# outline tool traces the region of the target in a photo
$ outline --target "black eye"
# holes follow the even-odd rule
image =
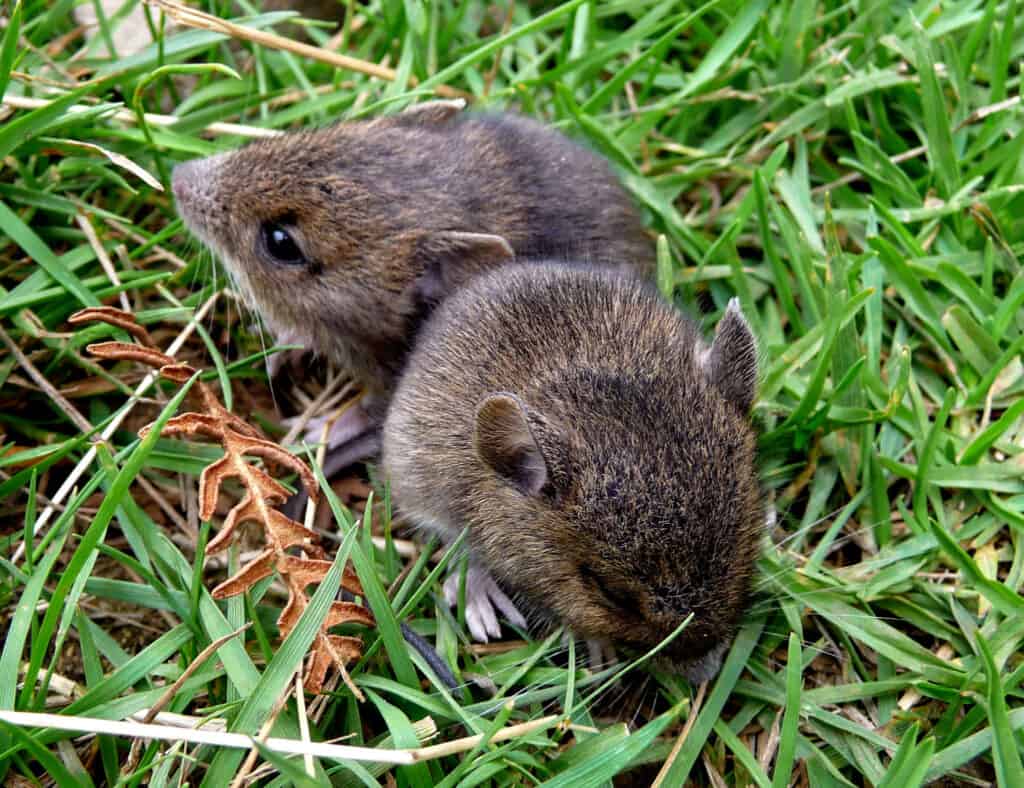
[[[632,610],[635,606],[635,600],[629,593],[622,590],[605,586],[600,586],[605,597],[615,606],[623,610]]]
[[[276,262],[288,265],[298,265],[306,263],[304,255],[288,230],[280,224],[273,222],[265,222],[261,228],[263,242],[267,252]]]
[[[598,590],[611,605],[624,610],[632,610],[635,605],[632,595],[628,592],[621,589],[609,586],[602,582],[598,575],[588,565],[581,565],[579,569],[581,577],[584,581]]]

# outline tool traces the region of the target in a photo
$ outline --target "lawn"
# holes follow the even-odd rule
[[[22,0],[0,8],[0,609],[0,773],[7,784],[311,784],[424,786],[785,785],[1024,785],[1020,730],[1024,725],[1024,597],[1024,275],[1024,114],[1020,100],[1024,32],[1015,0],[928,2],[713,0],[702,5],[646,0],[497,3],[338,0],[343,24],[296,23],[292,12],[218,0],[192,4],[234,24],[230,29],[132,0],[85,36],[72,17],[73,0]],[[244,487],[235,479],[199,495],[199,474],[220,457],[224,425],[260,431],[320,467],[281,420],[338,401],[344,378],[315,364],[304,378],[267,383],[266,346],[211,256],[184,231],[169,192],[174,163],[235,147],[260,134],[388,113],[432,97],[466,96],[471,108],[518,109],[586,142],[611,160],[659,243],[658,288],[711,330],[734,295],[760,338],[761,378],[756,413],[763,485],[776,519],[766,532],[753,605],[717,679],[699,688],[635,661],[591,671],[583,648],[555,635],[480,647],[467,640],[463,610],[448,611],[439,588],[453,556],[418,545],[390,518],[387,491],[371,471],[327,486],[318,470],[305,481],[326,487],[317,510],[323,562],[260,578],[227,579],[259,558],[264,536],[256,526],[207,550]],[[328,642],[324,625],[341,582],[376,612],[374,626],[344,622]],[[403,623],[428,641],[455,673],[455,691],[401,638]],[[140,50],[110,56],[121,20],[143,7],[148,15]],[[266,471],[291,486],[302,481],[290,459],[252,441],[228,458],[262,450]],[[321,695],[298,692],[311,648],[328,670]],[[330,644],[354,650],[345,675],[329,665]],[[196,434],[196,410],[216,415],[205,436]],[[103,304],[110,309],[70,322],[75,312]],[[202,721],[206,741],[182,741]],[[290,595],[296,616],[277,624]]]

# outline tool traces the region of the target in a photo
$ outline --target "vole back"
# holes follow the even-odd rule
[[[658,643],[692,614],[693,620],[667,652],[674,665],[696,680],[713,674],[742,614],[762,531],[763,511],[755,466],[755,440],[748,415],[754,396],[756,357],[754,340],[736,304],[729,306],[712,347],[705,346],[696,327],[637,280],[605,271],[555,264],[508,267],[480,278],[447,299],[424,328],[397,389],[385,423],[383,461],[397,511],[450,540],[468,525],[471,557],[531,613],[568,624],[578,634],[643,650]]]

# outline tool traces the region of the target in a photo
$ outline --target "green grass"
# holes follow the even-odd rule
[[[137,439],[137,427],[176,408],[170,384],[130,401],[140,370],[127,362],[104,370],[84,353],[86,343],[120,335],[108,327],[71,328],[66,318],[82,305],[125,302],[165,347],[224,283],[180,226],[167,188],[173,163],[239,145],[242,137],[203,131],[214,121],[283,129],[394,110],[444,84],[468,92],[478,107],[518,107],[588,142],[612,160],[661,242],[657,283],[685,308],[714,320],[737,294],[761,341],[763,373],[757,418],[765,489],[779,515],[760,566],[756,601],[720,675],[700,700],[684,681],[636,666],[621,680],[587,670],[580,650],[548,637],[503,653],[477,654],[440,598],[437,567],[421,560],[405,576],[385,515],[359,523],[339,506],[338,550],[356,567],[381,619],[351,675],[367,699],[360,703],[341,684],[311,724],[311,737],[388,748],[418,745],[416,722],[430,717],[444,741],[480,733],[485,741],[462,753],[402,767],[316,759],[316,775],[344,785],[608,785],[649,784],[668,757],[663,783],[912,785],[943,776],[955,784],[1020,783],[1021,767],[1024,534],[1024,276],[1024,118],[1019,97],[1024,39],[1012,0],[902,3],[715,0],[700,6],[654,0],[513,4],[375,1],[358,6],[344,33],[344,53],[395,68],[400,80],[388,82],[205,31],[171,30],[151,49],[116,60],[100,57],[71,31],[71,1],[25,0],[5,7],[0,73],[5,99],[45,99],[41,108],[10,110],[0,129],[0,328],[24,355],[0,344],[0,609],[6,634],[0,654],[0,708],[119,720],[151,706],[208,644],[252,622],[184,681],[164,711],[226,719],[231,730],[256,735],[270,717],[330,599],[320,595],[285,645],[273,626],[282,599],[267,582],[224,604],[208,595],[224,570],[203,570],[195,552],[211,533],[188,504],[197,474],[217,452],[179,441]],[[130,740],[0,725],[0,775],[90,784],[173,784],[183,777],[220,786],[234,775],[245,752],[144,741],[130,764]],[[229,394],[235,412],[271,428],[278,421],[262,369],[262,348],[223,294],[181,351]],[[432,641],[466,684],[450,694],[396,634],[402,620]],[[93,440],[126,407],[129,412],[52,513],[39,518]],[[303,782],[306,766],[265,752],[266,784]],[[547,716],[572,717],[572,730],[550,724],[488,744],[496,730]],[[299,737],[301,712],[292,696],[275,717],[273,736]],[[294,34],[281,15],[251,9],[248,26]],[[213,0],[196,5],[232,19],[244,5]],[[80,218],[92,225],[112,266],[103,268]],[[125,157],[164,185],[161,192],[107,152]],[[136,122],[146,112],[177,115],[171,126]],[[23,362],[67,397],[53,399]],[[323,44],[334,31],[309,26],[308,38]],[[154,504],[155,488],[175,515]]]

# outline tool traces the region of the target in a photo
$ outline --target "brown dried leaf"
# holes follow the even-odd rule
[[[310,652],[310,656],[303,685],[305,692],[314,695],[319,694],[322,690],[328,669],[332,663],[332,656],[330,651],[326,648],[321,647],[320,640],[326,636],[320,634],[315,641]]]
[[[223,523],[220,531],[206,546],[207,553],[214,554],[227,547],[233,537],[238,526],[248,521],[260,519],[258,510],[250,492],[247,491],[243,499],[230,510]],[[213,504],[215,507],[217,495],[213,496]],[[202,502],[203,498],[201,492],[200,497]],[[203,508],[203,503],[199,508]]]
[[[268,532],[268,540],[272,540],[280,551],[300,545],[305,549],[313,547],[318,537],[315,532],[306,528],[277,510],[271,510],[268,514],[267,528]]]
[[[354,595],[359,596],[364,596],[364,592],[358,577],[354,569],[350,566],[346,565],[344,569],[341,584],[342,588]]]
[[[103,322],[120,328],[131,334],[145,347],[155,349],[155,345],[147,330],[136,322],[136,317],[131,313],[111,306],[88,307],[78,311],[68,318],[68,323],[77,324],[91,322]]]
[[[304,590],[306,584],[302,584],[302,580],[286,570],[285,565],[292,556],[283,556],[278,560],[277,567],[278,571],[287,582],[289,587],[289,599],[277,622],[282,637],[286,637],[298,621],[308,603]],[[348,602],[334,601],[322,627],[323,631],[343,623],[355,623],[371,626],[375,626],[375,620],[370,611],[361,605]],[[330,567],[330,562],[307,562],[311,563],[326,563]],[[350,569],[346,566],[346,574]]]
[[[207,466],[201,473],[199,491],[199,515],[202,520],[210,520],[215,512],[221,482],[226,476],[230,475],[229,471],[233,464],[233,458],[226,456],[221,459]],[[218,538],[230,539],[233,528],[225,536],[223,529]]]
[[[279,568],[282,574],[288,575],[290,584],[300,591],[304,591],[306,587],[312,584],[319,584],[326,576],[332,565],[332,561],[308,559],[290,555],[282,556],[279,564]]]
[[[308,545],[304,545],[302,548],[309,558],[319,560],[326,560],[330,557],[326,550],[317,543],[313,543]]]
[[[356,623],[371,627],[375,625],[375,620],[371,612],[363,606],[352,602],[334,601],[324,623],[324,630],[345,623]]]
[[[298,474],[308,495],[314,501],[319,493],[315,477],[304,462],[275,443],[265,439],[259,429],[225,409],[212,388],[199,381],[196,386],[202,412],[189,412],[170,419],[160,433],[166,437],[203,437],[218,442],[224,448],[225,456],[209,464],[201,473],[199,489],[199,516],[205,520],[213,518],[224,479],[235,477],[246,491],[241,501],[230,510],[218,535],[207,545],[207,553],[217,553],[229,544],[242,523],[257,522],[265,528],[266,546],[259,556],[212,590],[213,598],[222,599],[242,593],[277,570],[289,589],[289,598],[277,621],[282,637],[287,637],[309,603],[305,588],[323,581],[332,564],[317,542],[316,534],[272,507],[287,500],[288,490],[264,470],[245,461],[247,456],[259,457],[271,468],[285,468]],[[328,628],[350,622],[374,627],[375,621],[369,609],[351,602],[334,601],[311,650],[305,685],[308,692],[319,693],[331,664],[336,664],[356,698],[363,699],[345,672],[346,663],[362,656],[362,641],[358,638],[328,634]],[[83,309],[70,318],[72,323],[100,320],[125,329],[142,344],[107,342],[88,345],[88,351],[100,358],[137,361],[159,369],[162,377],[182,385],[196,374],[194,369],[157,350],[147,331],[137,324],[132,314],[110,307]],[[347,565],[342,576],[341,586],[355,595],[364,593],[355,572]],[[285,551],[299,546],[306,557],[290,555]],[[139,432],[144,437],[152,428],[151,424]]]
[[[238,477],[248,489],[248,494],[261,499],[271,506],[285,502],[288,497],[288,490],[261,469],[248,465],[237,454],[229,453],[203,470],[200,479],[200,518],[209,520],[216,511],[216,505],[221,485],[225,478]]]
[[[349,662],[362,656],[362,640],[353,636],[329,635],[327,637],[329,643],[336,655],[335,659],[337,663],[343,666]]]
[[[189,380],[195,373],[195,369],[185,363],[175,363],[166,365],[160,368],[159,372],[162,377],[166,379],[179,384],[183,384]]]
[[[316,500],[318,493],[318,489],[315,477],[306,464],[277,444],[265,439],[236,434],[229,429],[225,430],[225,449],[230,453],[240,455],[244,454],[257,456],[290,469],[298,474],[307,493],[312,500]]]
[[[332,662],[343,668],[349,663],[358,659],[362,656],[362,642],[357,638],[334,635],[320,635],[314,642],[303,688],[310,694],[317,694],[322,690],[327,671]]]
[[[226,409],[221,405],[209,387],[201,384],[199,391],[207,414],[221,420],[235,432],[241,435],[256,438],[263,438],[262,434],[255,426],[251,425]]]
[[[207,546],[207,552],[215,553],[226,547],[237,526],[250,522],[263,523],[267,530],[267,544],[277,550],[282,551],[295,546],[302,545],[304,549],[315,549],[316,533],[306,528],[275,509],[270,509],[256,500],[247,492],[241,502],[231,509],[224,521],[221,531]]]
[[[193,437],[199,435],[223,442],[225,429],[223,423],[214,417],[194,412],[189,412],[171,418],[166,423],[161,433],[162,437],[175,437],[183,435]],[[152,425],[148,425],[139,431],[141,437],[150,430]]]
[[[273,573],[275,565],[276,555],[274,549],[267,549],[251,562],[243,567],[240,571],[217,586],[211,593],[214,599],[222,599],[234,596],[252,588],[254,584]]]
[[[294,579],[296,587],[303,589],[308,585],[321,582],[331,567],[332,562],[327,560],[317,560],[287,555],[281,557],[279,564],[279,571]],[[363,590],[356,573],[350,566],[346,565],[343,571],[341,583],[342,588],[355,595],[364,596]]]
[[[306,596],[303,591],[296,592],[295,587],[289,582],[289,599],[278,618],[277,623],[281,637],[285,638],[291,632],[308,603]],[[279,561],[278,571],[288,579],[285,573],[281,570]]]
[[[92,343],[86,346],[86,350],[91,354],[99,358],[117,360],[130,360],[139,362],[154,368],[158,368],[175,364],[174,359],[154,348],[145,347],[131,343],[110,341],[98,343]]]

